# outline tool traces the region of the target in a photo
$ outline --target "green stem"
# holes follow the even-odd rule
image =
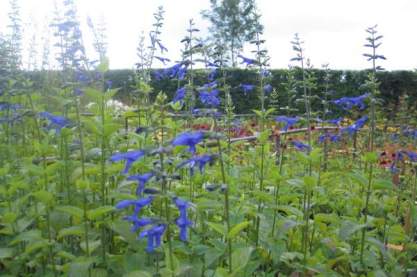
[[[366,226],[367,225],[368,213],[369,202],[371,194],[372,181],[373,175],[373,164],[370,164],[369,172],[368,183],[366,194],[365,204],[364,209],[364,221],[365,227],[362,230],[361,242],[360,253],[360,260],[363,266],[364,263],[363,260],[365,241],[367,227]]]
[[[229,233],[231,228],[230,223],[230,216],[229,209],[230,211],[229,196],[229,187],[227,184],[226,176],[223,158],[223,151],[219,137],[216,138],[217,142],[219,159],[221,169],[221,173],[223,185],[227,186],[226,187],[224,192],[225,210],[225,218],[227,229],[227,233]],[[228,270],[230,274],[233,270],[232,259],[232,243],[229,237],[227,236],[226,236],[228,260]],[[217,122],[215,117],[213,116],[214,124],[216,130],[217,128]]]

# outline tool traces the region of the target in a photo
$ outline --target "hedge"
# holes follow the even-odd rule
[[[380,82],[380,96],[383,107],[388,107],[392,110],[385,109],[386,112],[395,112],[399,107],[399,100],[401,96],[408,95],[407,101],[411,109],[417,109],[417,73],[410,71],[386,71],[377,73],[377,77]],[[243,69],[233,69],[227,71],[227,82],[231,87],[231,93],[235,107],[236,113],[248,113],[259,107],[259,100],[257,94],[253,92],[245,95],[240,87],[240,84],[257,84],[257,75],[255,71]],[[333,92],[331,98],[335,99],[344,96],[355,96],[366,92],[364,85],[369,73],[368,71],[348,71],[334,70],[330,72],[329,90]],[[129,103],[136,92],[133,75],[134,73],[130,70],[111,70],[106,75],[106,79],[112,80],[113,86],[120,88],[117,98],[124,102]],[[287,77],[288,70],[271,70],[272,75],[269,82],[278,93],[278,105],[282,106],[286,106],[288,100],[284,87]],[[151,82],[154,92],[164,91],[171,100],[179,85],[183,86],[185,82],[179,83],[175,80],[153,80]],[[324,89],[325,80],[324,82],[325,72],[321,70],[312,70],[313,75],[316,79],[316,88],[312,89],[311,94],[321,96]],[[207,82],[207,73],[202,70],[195,70],[194,75],[195,85],[201,85]],[[315,100],[312,107],[319,108],[320,100]],[[297,72],[295,77],[299,79],[301,73]],[[297,90],[301,93],[301,89]]]

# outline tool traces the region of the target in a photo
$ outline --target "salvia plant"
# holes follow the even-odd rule
[[[240,32],[250,39],[250,52],[239,51],[240,44],[225,47],[223,39],[206,40],[193,20],[188,21],[179,62],[171,60],[163,42],[164,10],[158,7],[151,32],[141,36],[137,50],[138,60],[129,88],[131,96],[125,104],[115,101],[119,88],[108,77],[107,40],[104,25],[92,19],[86,21],[93,35],[93,47],[97,61],[88,59],[76,3],[71,0],[58,1],[52,27],[57,71],[47,71],[56,65],[46,63],[42,65],[41,78],[37,80],[21,70],[20,9],[14,0],[7,34],[0,37],[0,272],[5,276],[413,276],[416,266],[417,134],[415,124],[404,119],[409,107],[404,106],[394,127],[380,120],[385,115],[379,112],[379,60],[385,59],[379,52],[382,38],[373,27],[367,29],[366,57],[372,64],[368,79],[352,95],[344,95],[333,87],[335,76],[328,66],[316,71],[306,57],[303,41],[296,35],[291,44],[295,53],[293,65],[278,85],[272,86],[275,75],[269,69],[269,58],[258,15],[251,3],[248,17],[255,19],[250,33]],[[237,97],[254,100],[259,107],[246,118],[236,113]],[[239,64],[243,72],[252,72],[254,77],[233,83],[229,63]],[[169,84],[170,89],[158,91],[153,86],[155,81]],[[225,0],[225,6],[239,4]],[[50,53],[48,49],[44,51],[46,62]],[[213,7],[221,7],[214,0]]]

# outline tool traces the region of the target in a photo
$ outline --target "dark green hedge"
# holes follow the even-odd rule
[[[386,108],[385,112],[390,113],[398,109],[398,105],[400,96],[407,94],[410,107],[417,108],[417,73],[409,71],[392,71],[390,72],[379,72],[377,77],[381,84],[380,86],[382,105]],[[244,95],[239,85],[243,83],[248,84],[257,84],[257,75],[254,71],[241,69],[235,69],[227,71],[227,83],[232,87],[231,92],[237,113],[247,113],[259,107],[259,99],[254,92]],[[345,71],[333,70],[330,74],[330,80],[329,89],[333,92],[332,99],[344,96],[353,96],[361,94],[367,91],[364,86],[368,73],[367,71]],[[119,100],[129,103],[135,93],[135,88],[133,74],[132,70],[112,70],[106,74],[106,79],[112,80],[114,87],[121,88],[117,96]],[[271,70],[272,76],[269,83],[278,91],[278,102],[280,106],[285,106],[287,102],[284,84],[286,82],[287,70]],[[179,85],[185,85],[176,81],[164,80],[160,81],[152,80],[152,86],[155,92],[164,91],[171,99]],[[324,80],[325,72],[321,70],[315,70],[312,72],[316,80],[316,88],[312,90],[312,94],[321,95],[324,90]],[[207,74],[202,70],[195,70],[195,84],[200,85],[207,82]],[[316,100],[312,105],[319,109],[320,100]],[[296,76],[300,77],[299,71]]]

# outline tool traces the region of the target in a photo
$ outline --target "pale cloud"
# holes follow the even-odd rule
[[[328,61],[333,68],[346,69],[362,69],[368,66],[362,54],[365,50],[363,46],[366,37],[365,28],[377,24],[384,37],[380,50],[389,59],[381,64],[388,69],[412,69],[417,67],[417,36],[414,35],[417,24],[417,0],[352,0],[348,1],[334,0],[258,0],[258,6],[262,16],[262,22],[265,26],[266,45],[271,57],[271,67],[278,68],[287,67],[292,54],[290,42],[295,32],[299,33],[305,43],[306,53],[316,67]],[[173,59],[179,59],[181,46],[180,41],[184,36],[190,18],[194,19],[203,36],[207,33],[208,22],[201,19],[200,10],[209,8],[209,0],[117,0],[78,0],[80,18],[85,28],[85,19],[88,14],[94,19],[103,16],[107,23],[109,46],[109,54],[112,68],[132,68],[136,61],[136,49],[140,32],[149,32],[153,19],[153,14],[159,5],[163,5],[166,12],[162,40],[169,49],[169,56]],[[53,0],[20,0],[26,29],[25,41],[26,45],[31,35],[27,34],[35,28],[39,36],[38,40],[40,46],[46,18],[51,18],[53,9]],[[8,0],[0,0],[0,32],[4,32],[7,21]],[[85,43],[90,43],[90,39],[86,30]],[[250,49],[246,46],[247,55]]]

